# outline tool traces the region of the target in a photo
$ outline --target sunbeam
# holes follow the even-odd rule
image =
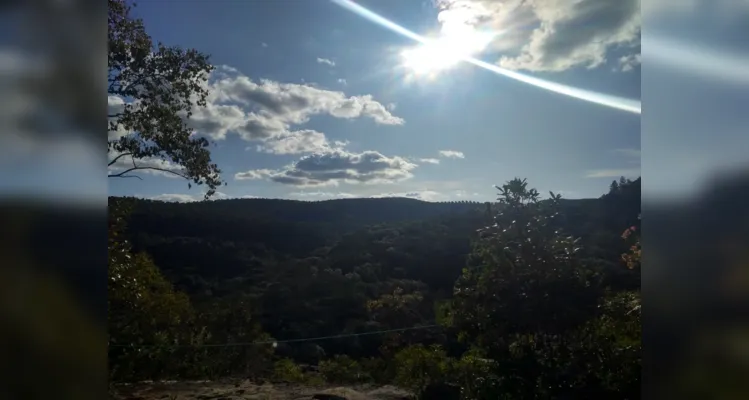
[[[469,56],[464,56],[461,60],[515,80],[557,93],[578,99],[613,108],[641,115],[641,102],[637,100],[624,98],[586,90],[552,82],[533,77],[493,65]],[[390,30],[423,44],[430,44],[430,40],[403,27],[385,18],[350,0],[330,0],[334,3]]]

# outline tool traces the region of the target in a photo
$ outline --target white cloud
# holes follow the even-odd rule
[[[361,153],[352,153],[339,148],[325,153],[317,153],[305,156],[285,168],[276,171],[266,170],[252,170],[236,174],[234,178],[239,180],[252,179],[268,179],[274,182],[293,186],[306,187],[334,186],[340,183],[359,184],[393,183],[413,177],[411,171],[418,166],[399,156],[387,157],[376,151],[365,151]]]
[[[297,154],[307,152],[324,152],[330,150],[331,146],[324,134],[313,130],[300,130],[302,131],[286,132],[281,135],[267,139],[263,144],[256,146],[257,151],[272,154]]]
[[[497,33],[491,45],[492,50],[516,54],[503,56],[497,63],[505,68],[535,71],[561,71],[580,66],[592,68],[606,63],[606,52],[613,47],[632,47],[632,53],[638,52],[641,25],[640,0],[587,0],[567,1],[545,0],[437,0],[440,11],[438,18],[444,28],[457,29],[466,28],[487,29]]]
[[[348,97],[342,92],[327,90],[308,85],[289,83],[283,83],[267,80],[262,80],[257,83],[245,76],[239,76],[232,78],[222,79],[214,83],[214,87],[217,92],[216,96],[219,101],[232,101],[253,108],[260,115],[278,120],[286,124],[302,124],[307,122],[312,115],[325,114],[338,118],[347,119],[366,117],[373,119],[376,123],[386,125],[400,125],[404,123],[403,119],[392,115],[385,106],[373,99],[371,95],[352,96]]]
[[[251,170],[243,172],[236,173],[234,177],[236,181],[237,180],[253,180],[264,179],[274,174],[275,170],[265,169],[257,169],[255,170]]]
[[[150,157],[132,160],[134,159],[128,155],[119,156],[122,154],[112,150],[108,154],[108,162],[115,161],[108,168],[109,174],[121,173],[131,168],[135,167],[140,168],[124,175],[137,175],[141,173],[163,176],[171,178],[180,178],[177,174],[184,175],[184,168],[177,164],[168,160],[163,160],[157,157]]]
[[[118,96],[108,95],[108,124],[112,123],[117,121],[117,117],[112,117],[118,114],[123,112],[125,108],[125,100]],[[113,141],[127,135],[132,132],[125,130],[123,126],[118,124],[115,130],[111,130],[108,125],[108,141]]]
[[[340,78],[336,81],[339,83],[345,86],[347,85],[347,80],[343,78]]]
[[[465,158],[464,153],[459,151],[451,150],[442,150],[438,152],[440,156],[446,158],[457,158],[461,159]]]
[[[332,67],[333,67],[337,64],[335,62],[331,60],[326,58],[322,58],[318,57],[317,59],[317,63],[324,64],[326,64]]]
[[[593,170],[588,172],[586,176],[588,178],[618,178],[622,176],[629,178],[635,178],[640,176],[640,169],[602,169],[600,170]]]
[[[147,199],[153,200],[171,202],[183,202],[181,203],[200,201],[204,200],[205,192],[193,195],[189,194],[162,194],[150,197]],[[211,200],[226,199],[230,197],[222,192],[216,191],[210,199]]]
[[[155,196],[149,198],[152,200],[171,202],[191,202],[196,201],[195,196],[186,194],[162,194]]]
[[[301,191],[299,192],[295,192],[289,193],[289,196],[296,198],[301,198],[305,199],[309,198],[324,199],[334,199],[353,198],[360,197],[350,193],[338,192],[337,193],[331,192],[326,192],[316,191],[312,192],[306,191]]]
[[[627,72],[632,70],[641,64],[641,54],[632,54],[630,55],[622,56],[619,60],[619,66],[622,72]]]
[[[238,134],[243,140],[261,142],[256,148],[262,151],[277,154],[298,154],[324,151],[342,146],[328,143],[324,133],[306,129],[293,129],[307,123],[312,116],[324,114],[341,119],[354,119],[366,117],[381,125],[400,125],[404,123],[403,119],[393,115],[386,106],[373,99],[371,95],[348,96],[343,92],[323,89],[310,84],[283,83],[267,80],[255,82],[234,68],[223,65],[216,68],[205,87],[209,92],[206,107],[195,107],[190,118],[185,117],[187,125],[197,133],[218,140],[224,140],[228,134]],[[126,102],[117,96],[108,96],[109,115],[123,111]],[[107,133],[110,141],[130,133],[121,128]]]
[[[418,161],[422,163],[433,164],[439,164],[440,162],[440,160],[435,158],[422,158],[418,160]]]
[[[228,132],[235,131],[244,125],[247,120],[247,115],[238,105],[227,105],[211,103],[207,103],[207,107],[196,108],[193,112],[192,116],[187,120],[187,125],[195,130],[196,133],[203,134],[217,140],[225,139]]]
[[[254,81],[230,67],[221,66],[212,75],[212,80],[208,87],[210,93],[208,105],[195,111],[187,123],[198,132],[217,140],[225,139],[227,134],[236,132],[243,140],[260,142],[259,150],[279,154],[293,154],[317,152],[336,147],[327,143],[324,133],[306,129],[294,130],[293,127],[306,124],[312,116],[325,114],[342,119],[353,119],[366,117],[381,125],[400,125],[405,122],[402,118],[394,116],[386,106],[373,99],[371,95],[349,96],[342,92],[323,89],[309,84],[282,83],[268,80]]]

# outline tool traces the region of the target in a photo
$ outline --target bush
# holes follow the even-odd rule
[[[395,377],[395,369],[393,363],[381,358],[375,357],[360,360],[360,364],[365,372],[372,378],[373,382],[380,384],[389,384],[393,382]]]
[[[321,361],[319,365],[319,369],[326,381],[333,383],[358,383],[371,381],[372,378],[357,361],[345,355],[336,355],[333,359]]]
[[[498,398],[499,379],[493,371],[496,367],[496,363],[492,360],[487,359],[479,352],[473,350],[466,353],[459,359],[452,362],[450,366],[450,379],[461,387],[461,398],[466,399],[494,399]]]
[[[448,376],[449,365],[450,363],[445,351],[438,345],[427,347],[420,345],[415,345],[406,348],[397,353],[394,358],[395,372],[395,383],[402,387],[413,391],[420,394],[429,384],[445,382]]]
[[[296,383],[303,383],[306,379],[305,375],[299,366],[290,359],[280,359],[274,363],[273,378],[275,380],[283,382]]]

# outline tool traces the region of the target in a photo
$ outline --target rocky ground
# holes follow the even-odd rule
[[[309,399],[328,400],[404,400],[413,398],[410,393],[391,386],[357,386],[345,387],[341,386],[315,387],[286,384],[258,384],[247,381],[225,382],[209,382],[176,382],[144,383],[129,385],[119,385],[115,387],[114,399],[119,400],[238,400],[252,399],[263,400],[305,400]]]

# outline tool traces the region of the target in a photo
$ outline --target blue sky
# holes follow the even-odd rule
[[[543,193],[552,190],[569,198],[596,197],[607,191],[610,181],[624,175],[635,179],[640,171],[640,115],[557,94],[463,63],[435,71],[429,63],[449,62],[454,47],[446,47],[438,59],[431,52],[405,60],[404,52],[419,50],[419,45],[327,0],[291,1],[223,1],[145,1],[133,9],[154,39],[172,45],[195,48],[211,55],[211,62],[219,67],[211,78],[212,109],[196,113],[195,131],[216,141],[211,153],[228,185],[220,189],[220,197],[264,197],[318,200],[327,198],[399,195],[431,200],[491,200],[497,196],[493,185],[522,176]],[[456,25],[468,32],[498,33],[486,42],[466,35],[465,49],[479,42],[471,56],[531,76],[588,90],[640,101],[640,1],[620,0],[602,8],[593,0],[580,1],[577,6],[557,4],[515,7],[516,1],[455,0],[443,2],[382,0],[357,3],[423,36],[446,37]],[[142,180],[109,179],[109,194],[190,201],[201,196],[201,188],[188,190],[185,180],[145,173]],[[411,68],[414,63],[424,66],[425,70]]]

